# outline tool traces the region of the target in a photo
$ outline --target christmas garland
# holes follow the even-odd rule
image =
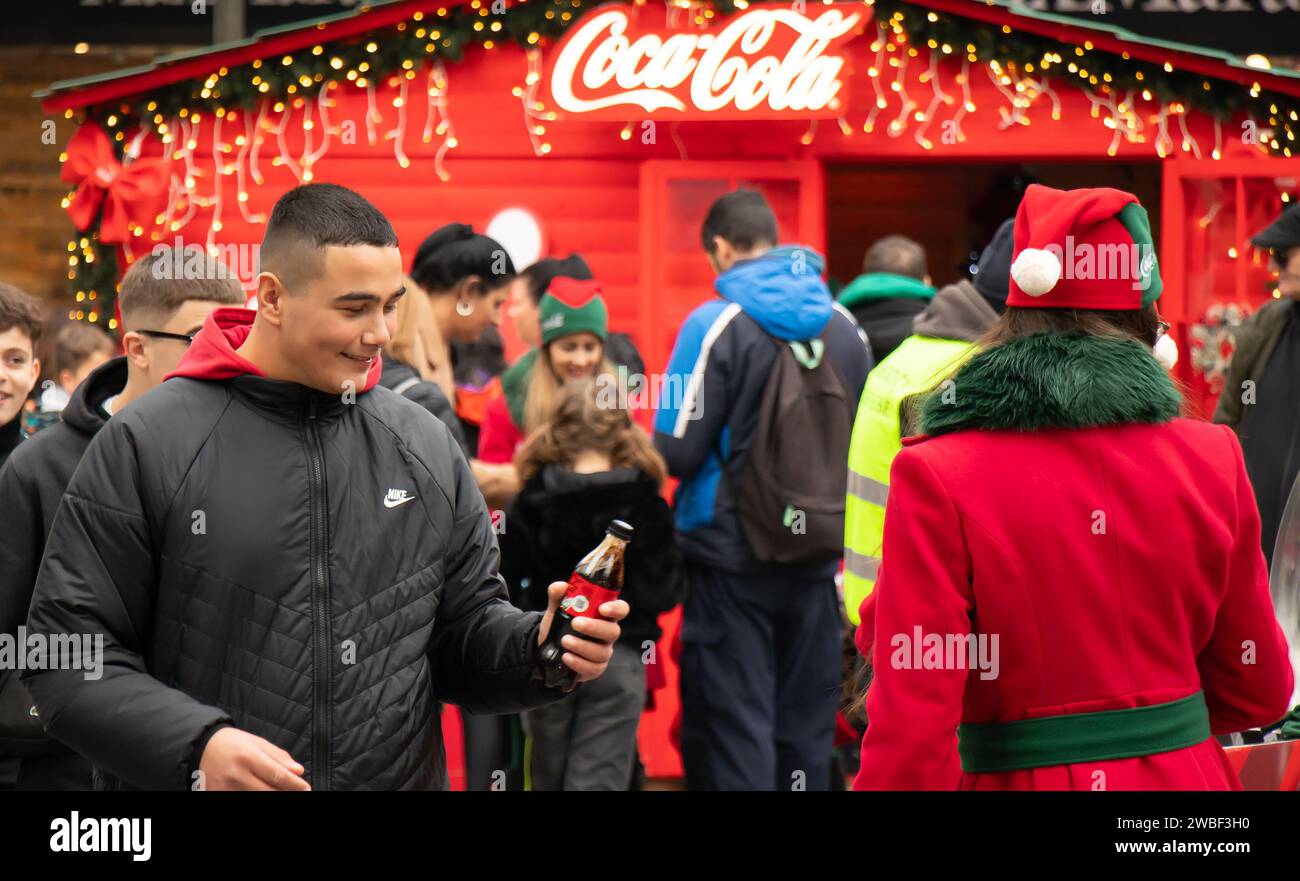
[[[1129,53],[1094,52],[1090,40],[1080,46],[994,24],[937,13],[901,0],[874,0],[876,20],[904,34],[912,44],[966,56],[970,62],[998,62],[1002,67],[1067,80],[1110,96],[1128,89],[1163,104],[1176,104],[1182,110],[1197,109],[1225,122],[1242,110],[1255,120],[1267,120],[1273,134],[1262,133],[1259,142],[1277,155],[1292,156],[1295,135],[1292,124],[1300,121],[1300,101],[1293,97],[1265,91],[1255,82],[1249,90],[1236,86],[1226,88],[1201,75],[1176,69],[1172,63],[1159,64],[1131,59]]]
[[[397,77],[412,80],[419,65],[459,61],[470,46],[490,50],[507,40],[532,50],[560,37],[587,9],[621,0],[474,0],[467,5],[412,13],[411,18],[361,35],[230,68],[222,67],[205,78],[177,82],[126,101],[67,112],[68,117],[103,127],[119,164],[131,139],[140,132],[166,134],[169,124],[198,114],[218,118],[234,110],[251,111],[266,99],[299,107],[333,82],[346,81],[360,87]],[[1225,120],[1241,109],[1257,119],[1267,118],[1273,130],[1261,140],[1273,152],[1290,156],[1296,100],[1262,91],[1256,83],[1247,96],[1241,88],[1219,89],[1206,78],[1164,65],[1148,63],[1076,46],[955,15],[940,14],[900,0],[867,0],[875,9],[876,22],[909,43],[976,62],[995,63],[1012,73],[1065,79],[1108,96],[1129,88],[1181,109],[1192,106]],[[69,242],[69,282],[78,302],[71,316],[114,328],[113,310],[118,264],[114,248],[101,241],[99,217]],[[750,6],[747,0],[712,0],[708,4],[672,0],[699,25]],[[66,209],[74,200],[72,192],[63,202]]]

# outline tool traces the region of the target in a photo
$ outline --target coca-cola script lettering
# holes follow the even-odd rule
[[[547,79],[553,105],[560,111],[596,118],[623,118],[645,115],[772,118],[777,117],[837,115],[842,105],[846,57],[836,51],[858,33],[862,15],[830,8],[811,18],[786,7],[758,7],[726,19],[709,30],[654,31],[640,24],[650,17],[650,11],[608,6],[597,10],[570,31],[555,50]]]

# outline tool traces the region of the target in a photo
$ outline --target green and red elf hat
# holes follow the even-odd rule
[[[593,333],[602,340],[606,338],[608,315],[598,282],[594,280],[580,280],[565,276],[557,276],[550,283],[539,304],[539,316],[543,346],[561,337],[582,332]]]
[[[1034,184],[1027,189],[1017,212],[1014,228],[1014,250],[1007,306],[1022,308],[1070,308],[1096,310],[1139,310],[1153,303],[1161,294],[1162,284],[1147,213],[1134,195],[1114,188],[1090,188],[1065,191]]]

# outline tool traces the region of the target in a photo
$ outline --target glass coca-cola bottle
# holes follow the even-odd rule
[[[573,619],[580,617],[600,618],[598,610],[602,604],[618,598],[623,585],[625,549],[635,529],[622,520],[613,520],[607,530],[605,538],[578,563],[569,580],[565,595],[556,612],[546,639],[540,648],[541,665],[557,673],[564,672],[577,676],[561,661],[565,650],[560,642],[566,634],[581,635],[572,629]]]

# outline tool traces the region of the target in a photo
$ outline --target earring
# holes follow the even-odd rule
[[[458,300],[455,307],[456,312],[463,317],[467,317],[472,314],[474,310],[474,306],[472,302]]]

